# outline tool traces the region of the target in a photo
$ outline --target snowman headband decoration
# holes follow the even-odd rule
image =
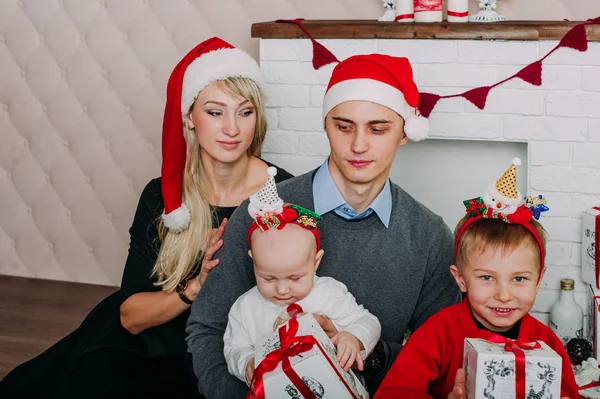
[[[476,221],[482,219],[497,219],[507,223],[521,225],[531,233],[540,249],[540,264],[543,269],[545,255],[542,240],[535,228],[530,224],[531,218],[539,219],[541,213],[549,210],[542,195],[522,197],[516,185],[516,167],[522,164],[520,158],[513,158],[512,164],[496,182],[488,184],[488,188],[483,197],[478,197],[463,201],[467,213],[470,217],[459,230],[456,236],[454,250],[455,259],[457,258],[458,246],[461,237],[467,228]]]
[[[284,205],[283,201],[278,194],[274,178],[278,170],[274,167],[268,167],[268,173],[269,177],[262,188],[256,193],[249,198],[248,211],[250,215],[254,220],[248,231],[248,243],[250,246],[252,234],[257,228],[264,232],[272,228],[279,230],[283,229],[286,224],[295,224],[308,230],[314,235],[316,242],[316,250],[320,251],[320,234],[317,228],[317,224],[321,218],[319,215],[312,211],[297,205],[291,204]]]

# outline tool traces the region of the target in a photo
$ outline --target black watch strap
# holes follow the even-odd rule
[[[189,282],[188,278],[179,283],[176,288],[176,291],[181,300],[185,303],[190,305],[194,302],[188,298],[185,294],[185,289],[186,289]]]
[[[178,294],[181,300],[187,304],[192,305],[193,301],[188,298],[185,294],[185,291],[179,291]]]

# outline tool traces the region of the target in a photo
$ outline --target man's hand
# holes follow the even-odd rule
[[[314,317],[317,321],[326,334],[327,334],[328,338],[332,339],[334,336],[338,334],[338,330],[337,329],[331,320],[327,317],[322,315],[314,314],[313,315]]]
[[[465,385],[465,373],[463,368],[458,369],[456,374],[454,386],[452,392],[448,395],[448,399],[467,399]]]
[[[356,361],[359,370],[364,370],[364,365],[363,360],[360,355],[362,344],[355,335],[345,331],[341,331],[331,339],[337,349],[337,359],[341,367],[347,372]]]
[[[247,362],[245,370],[245,377],[247,385],[251,387],[252,380],[255,369],[255,364],[254,357],[253,357]]]

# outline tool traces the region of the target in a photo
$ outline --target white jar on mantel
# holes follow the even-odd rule
[[[583,321],[584,317],[582,309],[574,300],[574,279],[561,279],[561,288],[559,300],[552,306],[550,313],[550,327],[562,341],[565,346],[571,338],[581,338],[583,335]]]

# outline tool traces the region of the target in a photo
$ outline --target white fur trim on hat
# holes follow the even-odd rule
[[[244,77],[249,78],[255,81],[261,90],[264,88],[263,77],[260,68],[254,59],[248,54],[242,50],[235,48],[225,48],[209,52],[195,59],[187,68],[184,75],[182,88],[181,105],[182,119],[185,119],[190,108],[193,104],[199,92],[210,84],[218,80],[223,80],[230,77]]]
[[[191,218],[189,209],[186,205],[182,203],[180,207],[172,211],[168,214],[162,214],[162,218],[165,226],[170,230],[176,232],[180,232],[186,229],[189,225]]]
[[[328,113],[336,106],[342,103],[350,101],[367,101],[382,105],[391,109],[400,115],[405,121],[405,132],[410,139],[416,141],[424,139],[428,136],[429,126],[427,118],[419,115],[417,111],[407,103],[402,92],[396,88],[385,83],[371,79],[352,79],[340,82],[331,87],[325,95],[323,103],[323,119],[325,119]]]

